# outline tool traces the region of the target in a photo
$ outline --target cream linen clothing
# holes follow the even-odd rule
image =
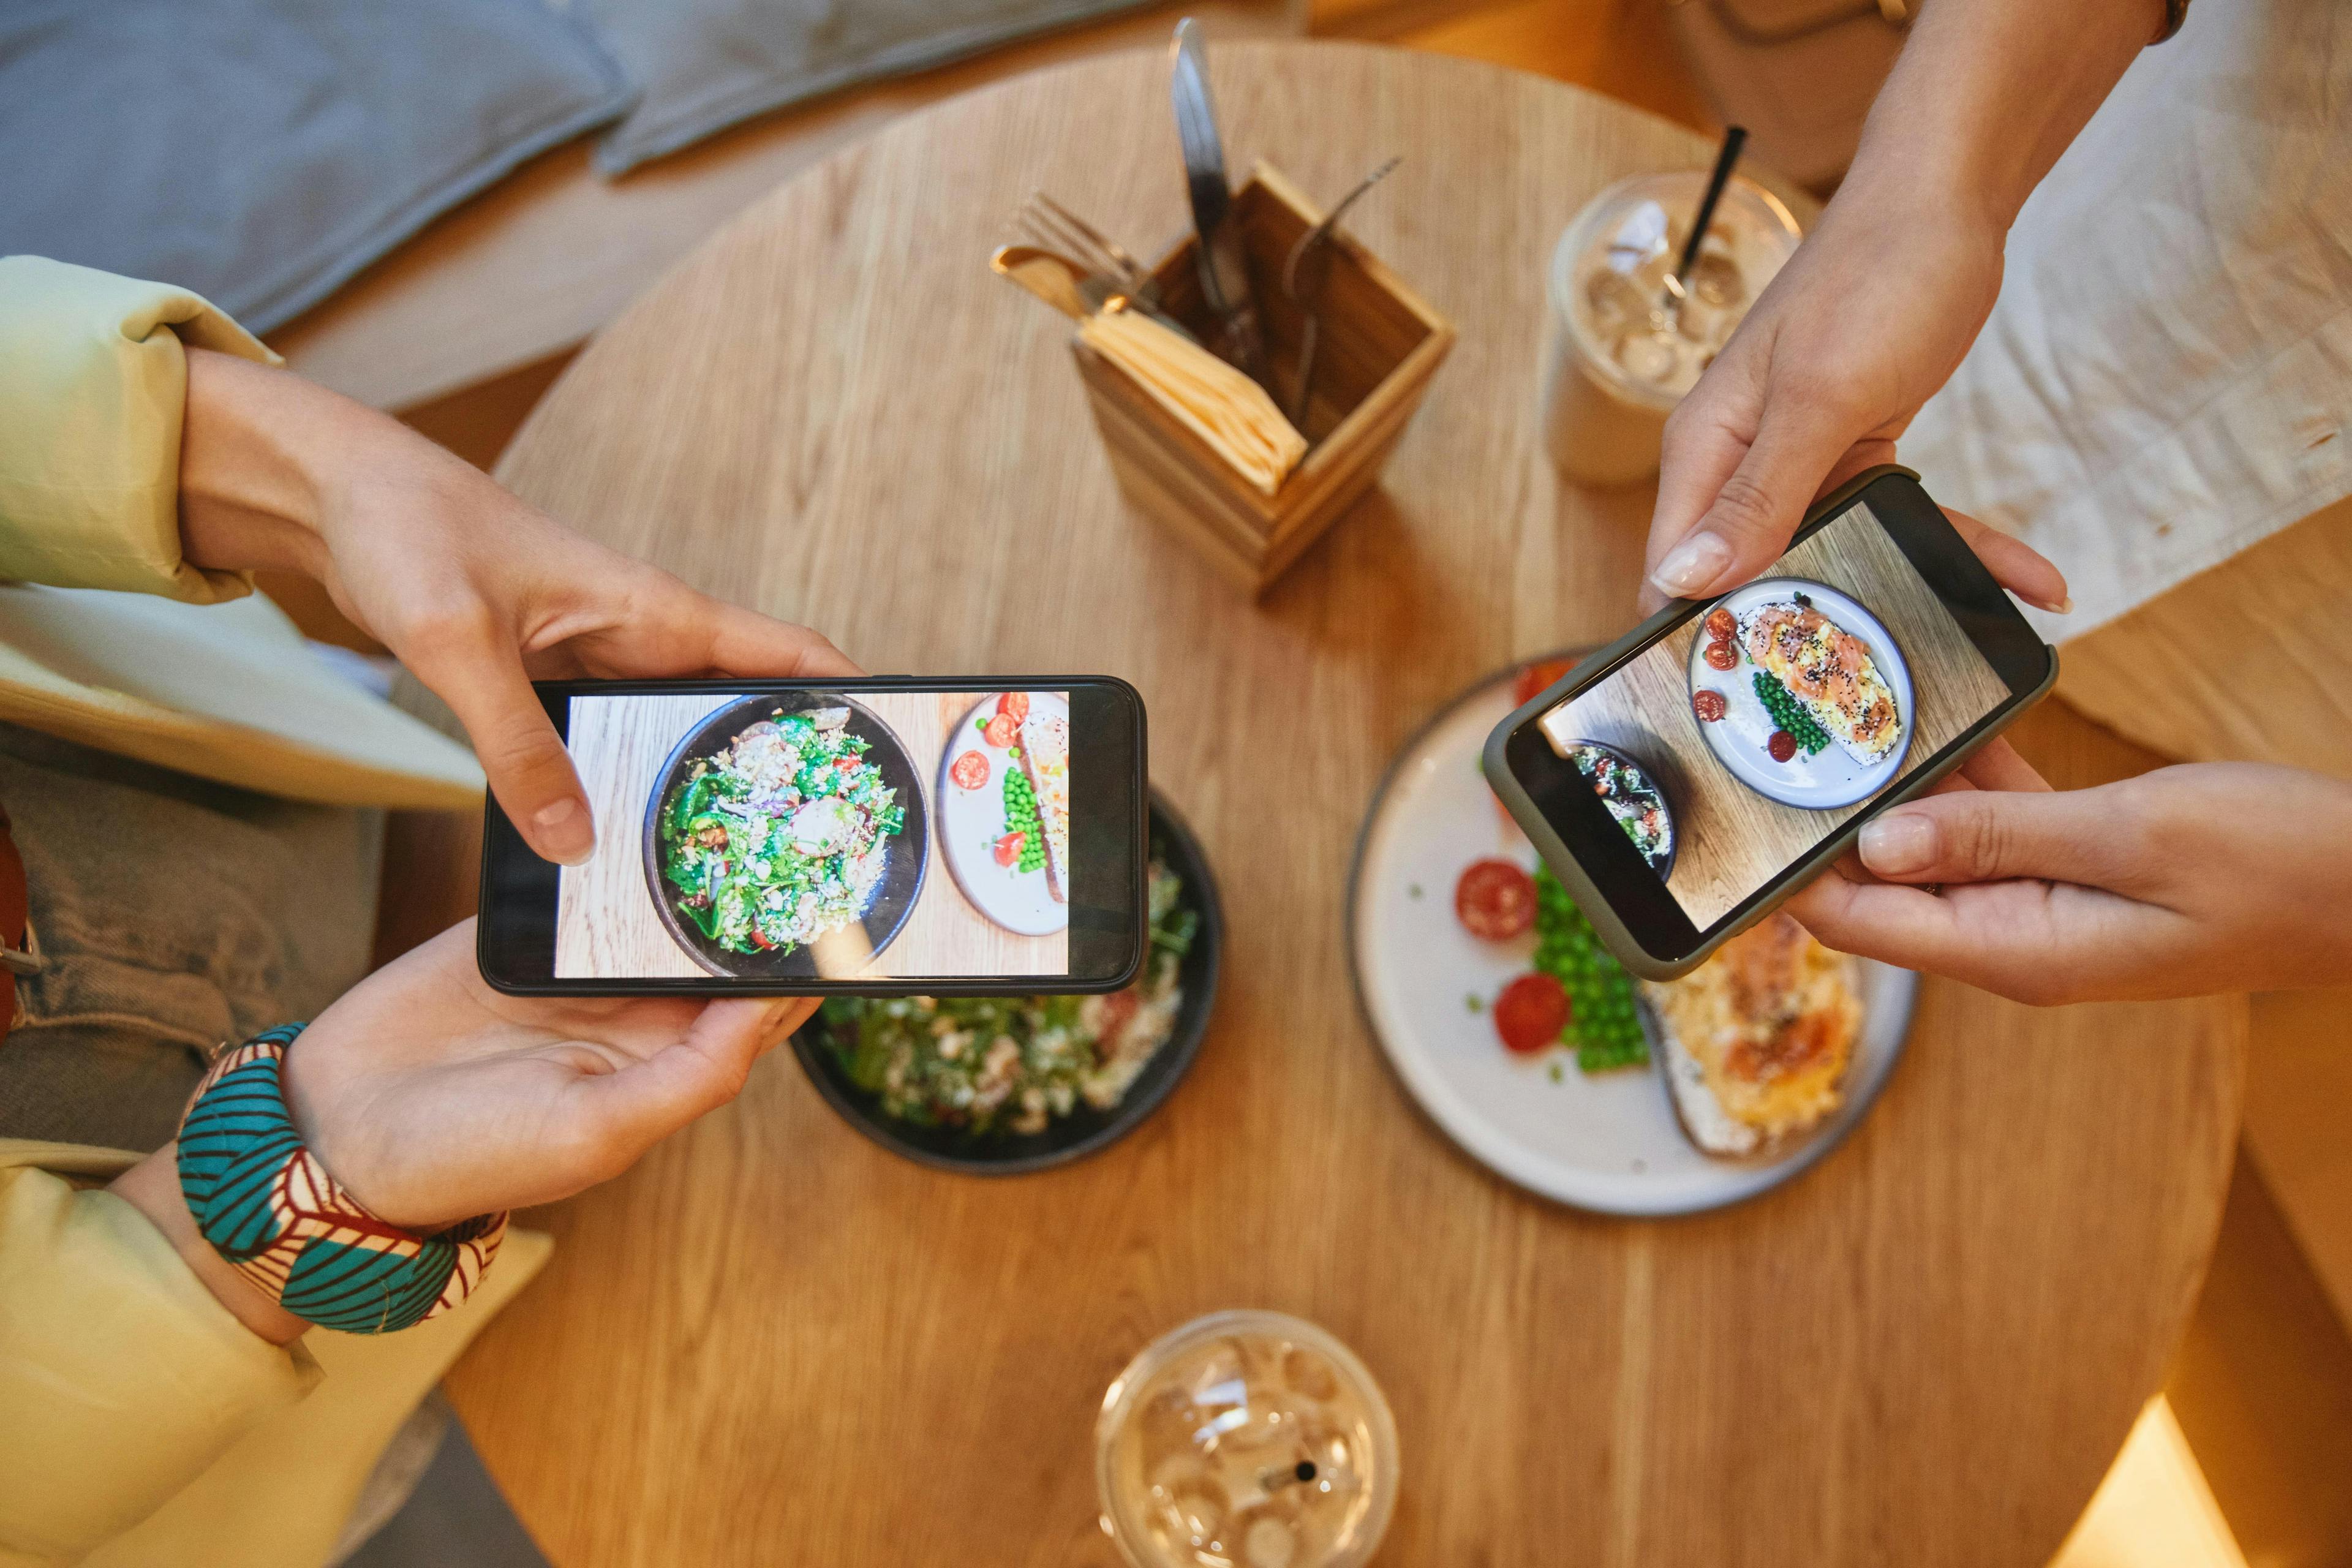
[[[344,805],[479,807],[482,774],[465,749],[323,669],[289,623],[239,577],[192,568],[178,550],[176,480],[187,342],[266,362],[274,356],[205,301],[185,291],[25,257],[0,259],[0,721],[251,792]],[[405,1332],[365,1339],[314,1330],[289,1349],[259,1341],[222,1308],[146,1219],[98,1185],[138,1160],[132,1152],[0,1138],[0,1568],[39,1563],[306,1568],[327,1561],[383,1446],[478,1329],[527,1283],[549,1251],[545,1237],[512,1231],[481,1289],[461,1309]]]
[[[2079,637],[2352,493],[2352,6],[2336,0],[2198,0],[2175,40],[2143,53],[2024,206],[2009,239],[2004,286],[1987,326],[1961,366],[1900,441],[1900,452],[1937,498],[2025,540],[2065,571],[2077,608],[2068,617],[2027,611],[2049,637]]]
[[[237,574],[196,570],[180,553],[176,481],[185,373],[183,342],[271,363],[277,357],[196,294],[35,258],[0,258],[0,719],[223,783],[301,800],[455,810],[480,802],[484,775],[467,750],[309,658],[291,623]]]

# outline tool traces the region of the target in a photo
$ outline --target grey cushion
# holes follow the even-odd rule
[[[579,23],[529,0],[8,0],[0,13],[0,255],[26,251],[184,286],[203,293],[255,331],[266,331],[317,300],[437,215],[536,153],[621,114],[634,99],[624,77]]]
[[[741,120],[866,79],[921,69],[1020,37],[1137,5],[1144,0],[571,0],[644,93],[640,103],[599,145],[597,163],[614,174],[688,144]]]

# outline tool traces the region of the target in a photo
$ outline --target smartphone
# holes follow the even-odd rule
[[[1787,552],[1756,581],[1710,601],[1677,601],[1571,671],[1492,731],[1482,758],[1487,780],[1612,950],[1633,973],[1665,980],[1685,973],[1842,855],[1874,813],[1925,792],[2051,689],[2058,660],[1909,470],[1887,465],[1863,474],[1816,506]]]
[[[1147,942],[1147,739],[1143,704],[1133,688],[1113,678],[773,679],[541,682],[537,695],[568,747],[594,816],[597,848],[583,866],[560,868],[531,852],[493,799],[487,810],[478,946],[481,973],[496,989],[523,995],[1103,993],[1124,986],[1139,968]]]

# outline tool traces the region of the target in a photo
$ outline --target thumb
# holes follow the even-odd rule
[[[1769,387],[1753,438],[1706,498],[1697,516],[1654,567],[1649,581],[1656,592],[1690,599],[1727,591],[1762,573],[1786,550],[1813,499],[1834,474],[1849,474],[1892,455],[1891,443],[1870,441],[1828,400],[1792,395],[1790,387]],[[1677,430],[1670,420],[1662,465],[1680,465],[1690,448],[1694,473],[1722,472],[1727,454],[1726,431],[1709,428],[1703,417]],[[1687,508],[1689,489],[1681,488],[1676,500]],[[1667,500],[1662,484],[1661,512]]]
[[[2029,879],[2126,890],[2118,884],[2131,879],[2126,858],[2116,852],[2119,822],[2126,820],[2106,787],[2046,793],[1964,788],[1892,808],[1864,826],[1856,845],[1864,866],[1877,878],[1896,882],[1969,883]]]
[[[446,701],[468,733],[498,803],[535,853],[559,864],[580,866],[594,852],[595,837],[591,810],[569,755],[511,646],[488,638],[407,660],[416,676]]]

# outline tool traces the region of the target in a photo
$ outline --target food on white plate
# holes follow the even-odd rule
[[[1471,863],[1458,878],[1454,900],[1457,919],[1472,935],[1486,941],[1507,941],[1527,932],[1534,924],[1536,910],[1535,884],[1530,875],[1511,860],[1489,857]]]
[[[1058,902],[1069,900],[1069,724],[1066,717],[1027,710],[1019,721],[1022,768],[1032,795],[1034,810],[1042,835],[1049,891]]]
[[[1727,942],[1706,964],[1678,981],[1643,985],[1660,1024],[1670,1096],[1682,1128],[1698,1148],[1710,1154],[1738,1158],[1765,1152],[1819,1126],[1843,1101],[1844,1081],[1863,1019],[1853,960],[1823,947],[1786,914],[1778,914]]]
[[[1186,900],[1181,879],[1155,852],[1149,879],[1150,953],[1138,979],[1122,991],[1103,995],[831,998],[824,1003],[814,1024],[854,1084],[876,1096],[884,1115],[917,1125],[961,1128],[975,1134],[1034,1134],[1083,1104],[1106,1111],[1120,1104],[1138,1076],[1171,1036],[1182,997],[1181,966],[1199,931],[1199,909]]]
[[[1588,1073],[1645,1064],[1650,1059],[1634,1002],[1632,979],[1601,944],[1597,934],[1549,869],[1539,865],[1532,877],[1510,860],[1494,858],[1471,862],[1457,879],[1454,900],[1457,919],[1472,935],[1489,942],[1512,942],[1532,929],[1537,938],[1530,972],[1515,976],[1492,1000],[1494,1027],[1506,1048],[1518,1055],[1539,1055],[1557,1046],[1573,1048],[1580,1069]],[[1473,1011],[1488,1005],[1474,994]]]
[[[1782,687],[1807,716],[1856,761],[1869,766],[1882,761],[1894,751],[1902,735],[1903,721],[1891,689],[1864,641],[1823,615],[1801,592],[1789,599],[1761,603],[1738,617],[1740,642],[1755,663]],[[1760,684],[1758,691],[1784,730],[1801,743],[1803,739]]]
[[[1660,791],[1642,768],[1602,744],[1582,741],[1564,748],[1567,758],[1593,786],[1612,817],[1621,825],[1652,869],[1662,871],[1674,854],[1674,821]]]

